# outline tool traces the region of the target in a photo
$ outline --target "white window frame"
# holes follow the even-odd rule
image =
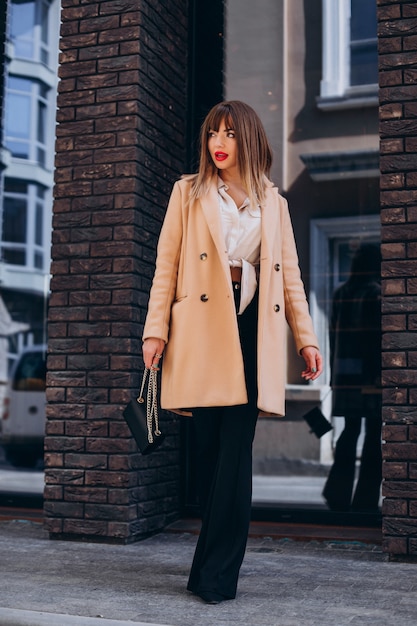
[[[11,24],[9,21],[9,39],[12,50],[11,53],[12,57],[15,58],[43,64],[51,68],[51,40],[53,40],[52,23],[53,23],[52,14],[52,7],[54,0],[32,0],[34,5],[35,15],[35,23],[30,37],[22,38],[32,45],[32,55],[20,56],[16,52],[11,32]],[[47,34],[47,42],[43,41],[42,36],[42,12],[45,7],[48,13]],[[13,11],[13,6],[16,2],[11,0],[11,11]]]
[[[378,105],[378,84],[350,86],[350,30],[351,0],[322,0],[322,79],[320,85],[320,96],[317,102],[318,107],[323,110],[334,110],[340,108],[354,108]]]
[[[50,103],[51,97],[49,88],[41,83],[26,76],[15,76],[31,83],[30,91],[21,91],[16,88],[12,88],[7,85],[8,79],[13,77],[10,73],[6,80],[5,103],[5,115],[4,136],[6,147],[8,141],[28,146],[28,159],[13,156],[13,159],[21,161],[30,161],[38,164],[42,167],[46,168],[48,137],[48,113],[51,108]],[[8,109],[10,105],[9,98],[13,95],[18,95],[28,98],[30,103],[29,108],[30,113],[29,126],[29,136],[24,139],[18,137],[14,137],[9,131],[7,124]],[[38,135],[38,118],[42,104],[44,108],[44,126],[45,136],[43,142],[40,141]],[[44,157],[41,163],[38,158],[39,152],[42,150]],[[46,97],[41,94],[42,87],[47,89]]]
[[[27,209],[27,219],[25,235],[25,241],[21,243],[11,242],[4,240],[0,241],[2,250],[14,250],[25,251],[26,263],[21,266],[17,265],[12,267],[23,267],[37,273],[46,271],[46,264],[49,260],[46,253],[46,239],[45,234],[46,208],[49,198],[48,190],[45,189],[44,197],[40,198],[37,193],[39,185],[32,183],[27,183],[27,193],[7,191],[3,190],[4,198],[9,197],[25,201]],[[36,243],[36,218],[37,206],[42,206],[42,242]],[[36,253],[42,255],[42,267],[36,267],[35,258]]]

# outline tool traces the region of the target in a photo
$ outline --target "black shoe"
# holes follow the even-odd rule
[[[227,599],[227,598],[219,594],[212,592],[198,592],[197,594],[206,604],[215,605],[216,605],[223,601]]]

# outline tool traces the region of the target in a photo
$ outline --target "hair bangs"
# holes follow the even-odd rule
[[[235,124],[234,122],[232,113],[229,106],[226,104],[222,104],[212,110],[206,121],[205,127],[207,130],[207,134],[210,130],[218,132],[220,126],[223,121],[227,129],[234,129]]]

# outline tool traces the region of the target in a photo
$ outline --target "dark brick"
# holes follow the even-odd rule
[[[406,282],[402,279],[387,279],[382,281],[382,294],[385,296],[390,296],[401,295],[406,293]]]
[[[383,406],[383,418],[386,422],[397,423],[409,424],[410,425],[417,424],[417,413],[414,407],[408,406]],[[387,401],[386,405],[393,404],[392,400],[391,402]],[[400,404],[407,404],[405,400]],[[401,391],[400,389],[395,391]]]
[[[110,538],[124,541],[154,532],[177,515],[178,500],[174,494],[178,475],[178,423],[169,423],[166,454],[147,458],[140,455],[120,412],[138,385],[138,370],[142,365],[140,340],[154,265],[156,243],[171,184],[184,171],[186,115],[185,85],[187,48],[186,7],[169,0],[161,7],[129,0],[83,3],[64,0],[62,5],[61,56],[55,174],[50,325],[50,356],[47,397],[46,478],[47,526],[52,536]],[[144,483],[136,499],[139,470]],[[164,177],[156,181],[154,171],[164,172]]]
[[[107,502],[107,496],[108,494],[107,489],[103,488],[79,487],[74,487],[68,486],[64,488],[64,499],[68,502],[72,501],[79,502],[87,502],[91,504],[96,503],[102,504]]]
[[[88,470],[104,470],[108,468],[107,454],[89,454],[85,453],[81,454],[70,453],[66,453],[65,460],[65,466],[68,468],[80,468]]]
[[[387,442],[403,442],[408,440],[408,427],[399,425],[383,425],[382,438]]]
[[[408,466],[407,462],[397,462],[385,461],[382,466],[383,470],[383,478],[387,480],[391,479],[400,480],[404,480],[408,478]]]
[[[407,461],[405,460],[416,458],[417,452],[417,443],[400,442],[402,443],[385,443],[383,446],[383,458],[386,460],[400,460]],[[415,489],[417,493],[417,482],[415,483],[407,483],[407,489],[408,494],[412,493]],[[406,488],[405,484],[401,483],[399,488],[404,489]],[[385,489],[387,489],[387,485],[385,483]],[[386,491],[384,495],[388,495]]]
[[[407,537],[412,537],[417,535],[417,519],[409,517],[385,517],[383,521],[383,533],[387,535],[393,535]]]
[[[80,485],[84,484],[84,472],[79,470],[61,469],[46,469],[45,476],[46,484],[73,484]]]
[[[384,552],[393,555],[406,555],[408,551],[408,543],[406,538],[400,537],[396,537],[384,536],[382,545]]]
[[[69,518],[64,520],[62,531],[65,539],[66,534],[71,537],[108,537],[108,532],[106,521],[86,520],[77,520]]]
[[[413,351],[415,352],[409,352],[408,355],[408,360],[410,367],[417,367],[417,352]],[[412,329],[417,330],[417,315],[413,315],[415,316],[410,316],[409,321],[410,329]]]
[[[382,505],[382,511],[383,515],[396,517],[401,516],[406,516],[408,513],[408,501],[406,500],[396,499],[384,498]]]

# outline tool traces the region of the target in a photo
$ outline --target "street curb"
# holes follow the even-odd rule
[[[1,626],[173,626],[173,625],[149,623],[131,621],[107,619],[99,617],[87,617],[72,615],[14,609],[4,608],[0,608],[0,622]]]

